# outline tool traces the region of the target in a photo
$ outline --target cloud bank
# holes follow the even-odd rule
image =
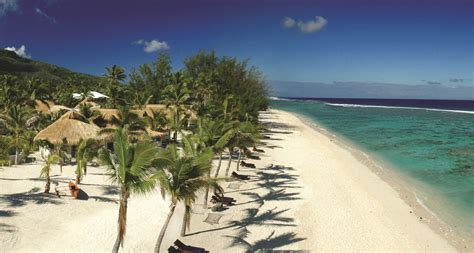
[[[166,50],[170,49],[170,48],[166,41],[162,41],[156,40],[146,41],[142,39],[139,40],[132,43],[134,44],[143,45],[144,45],[143,50],[147,53],[151,53],[156,52],[160,50]]]
[[[26,48],[23,44],[22,46],[18,48],[14,47],[6,47],[5,50],[13,51],[14,52],[19,56],[25,58],[29,58],[27,59],[31,58],[31,55],[28,55],[26,52]]]
[[[52,23],[57,24],[57,22],[55,18],[51,17],[44,12],[40,9],[39,8],[35,8],[35,10],[36,14]]]
[[[326,26],[328,22],[324,17],[320,16],[316,16],[315,19],[306,21],[299,20],[297,23],[295,19],[294,19],[290,17],[285,17],[283,21],[283,27],[290,29],[295,27],[296,28],[301,32],[305,34],[315,33],[315,32],[319,31]]]
[[[18,7],[18,0],[0,0],[0,18],[7,14],[9,12],[15,12],[19,10]]]

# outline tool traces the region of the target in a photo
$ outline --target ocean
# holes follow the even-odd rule
[[[382,160],[384,164],[389,165],[387,169],[395,170],[409,182],[419,186],[414,189],[417,199],[440,219],[465,235],[474,238],[474,101],[450,100],[411,100],[389,99],[272,99],[271,107],[299,114],[344,139],[349,141],[364,153]]]

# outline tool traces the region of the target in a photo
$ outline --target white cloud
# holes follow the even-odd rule
[[[143,47],[144,52],[148,53],[152,53],[161,50],[166,50],[170,49],[169,45],[165,41],[159,42],[161,41],[157,40],[146,41],[142,39],[139,40],[132,43],[135,44],[144,45],[144,49]]]
[[[306,33],[312,33],[321,30],[327,24],[327,20],[324,18],[320,16],[317,16],[316,15],[315,20],[306,21],[308,22],[299,21],[298,24],[297,24],[301,32]]]
[[[40,9],[39,8],[35,8],[35,11],[38,16],[39,14],[39,16],[44,18],[50,22],[56,24],[57,22],[55,18],[51,17],[44,12]]]
[[[283,21],[283,26],[286,28],[290,28],[295,26],[296,22],[295,20],[289,17],[285,17]]]
[[[9,12],[15,12],[19,10],[18,7],[18,1],[20,0],[0,0],[0,18]]]
[[[286,28],[292,28],[296,25],[300,32],[307,34],[316,32],[320,30],[327,25],[328,21],[323,17],[319,16],[316,16],[314,20],[304,21],[299,20],[297,23],[293,18],[287,17],[284,18],[283,25]]]
[[[28,55],[26,52],[26,48],[23,44],[22,46],[17,49],[18,48],[12,47],[6,47],[5,50],[13,51],[14,52],[19,56],[25,58],[31,58],[31,55]]]

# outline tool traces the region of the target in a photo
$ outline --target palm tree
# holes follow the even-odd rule
[[[238,159],[236,167],[237,172],[239,169],[242,153],[251,153],[251,151],[247,148],[252,147],[254,147],[258,141],[259,139],[259,134],[257,129],[251,122],[247,121],[240,123],[238,127],[238,132],[235,136],[235,142],[236,146],[239,150]]]
[[[76,173],[76,184],[80,184],[81,181],[84,175],[87,175],[87,163],[93,159],[97,154],[97,146],[96,148],[97,143],[95,140],[91,139],[84,139],[86,140],[81,140],[78,146],[76,153],[76,161],[77,165],[75,173]]]
[[[79,113],[83,116],[90,122],[91,122],[97,118],[100,117],[100,112],[97,111],[92,109],[92,105],[85,103],[83,103],[79,105]]]
[[[46,160],[45,164],[42,168],[40,173],[40,177],[46,179],[45,191],[43,192],[48,193],[49,193],[50,189],[51,179],[50,180],[51,165],[54,163],[58,162],[61,158],[58,156],[54,154],[49,154]]]
[[[201,151],[197,150],[195,144],[187,137],[183,137],[183,149],[181,152],[176,145],[172,144],[166,149],[161,152],[154,163],[156,168],[161,168],[156,171],[155,176],[158,179],[162,194],[170,197],[171,201],[170,210],[157,240],[155,248],[155,252],[159,252],[162,241],[169,223],[172,217],[178,202],[183,202],[185,207],[185,212],[181,232],[184,237],[187,227],[189,227],[191,206],[197,197],[197,192],[202,188],[210,185],[220,189],[215,180],[211,179],[206,176],[211,167],[212,151],[208,148]]]
[[[225,131],[226,127],[223,121],[218,119],[214,120],[210,118],[205,117],[198,119],[197,137],[202,144],[206,147],[212,148],[213,152],[219,154],[219,159],[216,171],[217,173],[220,168],[222,159],[223,148],[219,147],[216,145],[219,140],[222,136]],[[209,187],[206,188],[204,199],[204,206],[207,206],[208,195],[209,191]],[[209,171],[208,177],[210,177],[210,169]]]
[[[130,108],[126,106],[120,107],[117,115],[113,115],[110,123],[115,127],[105,128],[100,131],[101,134],[115,134],[115,130],[118,128],[123,129],[127,128],[131,136],[136,137],[141,135],[145,133],[146,128],[146,124],[145,120],[141,119],[138,114],[130,110]]]
[[[21,136],[34,121],[36,117],[31,115],[26,109],[21,107],[19,105],[10,107],[6,114],[0,114],[0,124],[4,125],[8,131],[14,134],[15,158],[15,164],[19,164],[19,155],[21,143]]]
[[[230,122],[230,126],[226,133],[222,136],[216,144],[217,147],[227,147],[229,154],[229,160],[228,164],[226,168],[225,176],[227,177],[231,165],[232,159],[232,154],[236,147],[239,149],[239,152],[237,164],[237,170],[238,170],[241,158],[241,153],[246,150],[246,148],[254,145],[257,141],[257,134],[251,122],[241,122],[235,121],[231,123]]]
[[[120,82],[126,79],[126,77],[124,69],[117,65],[113,65],[112,67],[106,67],[106,72],[108,73],[104,74],[104,75],[110,84],[115,84]]]
[[[171,133],[173,130],[173,134],[172,138],[175,143],[177,143],[177,139],[178,133],[181,133],[188,119],[188,115],[184,114],[179,114],[179,112],[175,111],[173,111],[170,116],[167,120],[167,124],[166,124]]]
[[[174,111],[173,116],[173,120],[172,118],[173,123],[178,123],[182,120],[180,113],[183,109],[184,105],[189,101],[190,97],[188,88],[186,86],[185,80],[181,72],[177,72],[173,77],[172,84],[168,85],[165,89],[164,96],[164,102],[167,107],[173,106]],[[177,140],[177,135],[178,131],[175,131],[173,138],[176,143]]]
[[[154,144],[147,142],[130,143],[128,137],[128,130],[119,128],[116,132],[114,144],[114,152],[104,149],[100,153],[100,160],[102,164],[107,166],[107,173],[113,182],[117,183],[120,188],[120,203],[118,219],[118,233],[116,241],[113,248],[113,252],[118,252],[120,245],[123,247],[124,238],[126,231],[126,220],[128,200],[131,193],[146,193],[154,189],[156,180],[152,178],[150,169],[158,151]]]
[[[106,67],[106,72],[108,73],[104,74],[104,76],[106,78],[108,85],[105,87],[107,95],[111,98],[108,100],[109,106],[112,106],[112,108],[116,108],[118,104],[122,104],[126,103],[121,98],[123,94],[123,89],[121,89],[120,82],[125,81],[126,77],[124,69],[119,66],[115,65],[111,66],[113,67]]]
[[[65,140],[63,140],[63,142],[54,146],[54,152],[59,158],[58,162],[59,162],[60,170],[61,174],[63,172],[63,168],[65,161],[68,156],[68,154],[66,150],[67,144]]]

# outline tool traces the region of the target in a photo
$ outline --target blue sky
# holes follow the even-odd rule
[[[175,68],[179,68],[183,59],[201,49],[215,49],[217,54],[235,56],[241,59],[249,58],[251,63],[259,67],[268,79],[276,80],[315,82],[375,82],[408,84],[439,83],[447,85],[473,85],[474,59],[474,33],[473,0],[326,0],[322,1],[270,0],[157,1],[85,0],[0,0],[0,48],[20,49],[24,44],[23,53],[31,58],[63,66],[78,71],[99,75],[103,74],[106,66],[117,64],[128,70],[142,63],[153,60],[157,51],[165,50],[169,51]]]

